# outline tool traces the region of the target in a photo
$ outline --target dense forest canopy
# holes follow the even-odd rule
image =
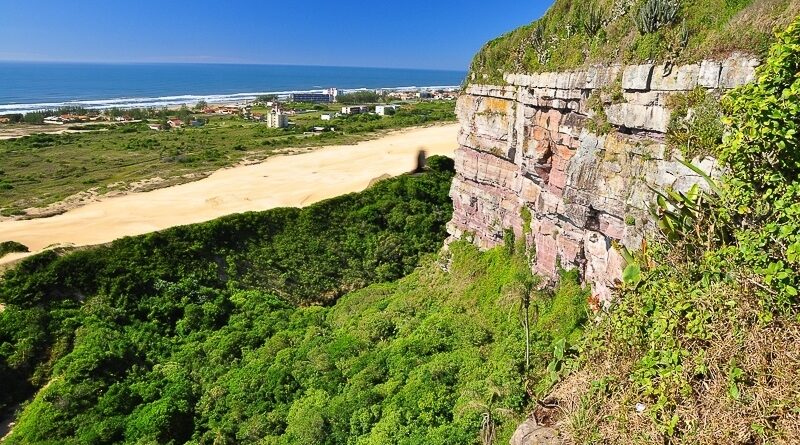
[[[578,337],[586,316],[585,293],[572,273],[556,293],[536,293],[529,343],[534,365],[526,369],[520,299],[531,299],[531,287],[519,289],[519,282],[534,283],[522,245],[481,254],[474,247],[458,242],[437,256],[445,236],[444,225],[452,211],[448,193],[454,161],[432,156],[425,173],[383,180],[367,190],[299,209],[281,209],[237,215],[64,254],[50,252],[28,259],[4,276],[0,290],[6,308],[0,315],[0,379],[13,389],[2,394],[6,406],[38,392],[21,413],[8,443],[163,443],[388,444],[459,444],[475,442],[481,433],[508,438],[534,392],[542,393],[547,386],[525,386],[525,372],[546,376],[555,350]],[[498,417],[482,427],[487,410]]]

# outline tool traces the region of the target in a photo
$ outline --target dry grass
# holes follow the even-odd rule
[[[646,351],[640,347],[626,347],[608,337],[609,343],[586,351],[580,368],[557,385],[544,402],[550,408],[539,408],[535,413],[537,419],[545,418],[560,431],[565,443],[640,444],[662,443],[679,444],[800,444],[800,323],[790,318],[778,318],[765,322],[753,289],[743,281],[717,287],[705,294],[699,295],[692,301],[707,308],[713,314],[706,324],[708,335],[705,340],[685,338],[679,339],[689,353],[684,359],[680,381],[688,383],[688,392],[675,382],[665,391],[675,403],[670,412],[677,414],[680,420],[674,435],[667,436],[649,409],[655,401],[643,395],[630,376]],[[608,329],[608,324],[602,322],[590,329]],[[741,369],[741,378],[732,378],[734,368]],[[636,404],[643,403],[647,410],[637,413]],[[699,373],[695,365],[702,363],[706,368]],[[733,396],[732,381],[740,394]]]
[[[762,0],[753,2],[733,16],[723,29],[711,36],[709,40],[711,44],[703,52],[699,52],[698,56],[705,57],[720,58],[725,57],[744,48],[751,48],[760,54],[766,53],[767,48],[775,33],[784,29],[800,14],[800,0]]]
[[[762,32],[770,33],[786,28],[800,13],[800,0],[764,0],[752,3],[741,11],[729,22],[728,27],[732,29],[740,29],[745,27],[749,27]]]

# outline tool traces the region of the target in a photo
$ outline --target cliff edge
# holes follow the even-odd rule
[[[669,148],[665,140],[671,119],[670,98],[702,89],[711,93],[729,89],[753,80],[758,59],[751,55],[737,54],[722,61],[707,60],[678,67],[651,64],[598,66],[575,71],[532,74],[506,73],[506,85],[469,85],[456,106],[461,126],[456,161],[456,174],[451,191],[455,210],[447,230],[453,238],[467,238],[485,249],[503,243],[505,230],[511,230],[535,252],[533,269],[540,274],[555,279],[558,267],[576,268],[601,302],[609,302],[616,283],[621,279],[625,262],[615,244],[634,250],[640,247],[645,236],[656,228],[649,213],[657,191],[669,188],[685,192],[695,184],[705,184],[699,175],[678,161],[683,158],[681,151]],[[714,158],[699,156],[691,161],[714,176]]]

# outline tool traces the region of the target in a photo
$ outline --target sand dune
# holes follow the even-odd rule
[[[353,145],[324,147],[304,154],[272,157],[259,164],[222,169],[202,180],[168,188],[100,200],[53,217],[29,220],[0,222],[0,241],[11,240],[21,242],[35,252],[56,244],[88,245],[105,243],[121,237],[146,233],[174,226],[206,221],[228,214],[287,206],[302,206],[342,194],[365,189],[372,179],[385,174],[396,175],[412,170],[416,164],[416,152],[423,148],[429,155],[438,154],[452,156],[456,146],[458,124],[451,124],[393,132],[381,138]],[[15,260],[25,255],[13,254],[0,259],[0,264]]]

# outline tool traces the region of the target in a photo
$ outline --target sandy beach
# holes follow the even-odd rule
[[[412,170],[416,164],[416,153],[422,148],[429,154],[452,156],[457,144],[458,124],[448,124],[392,132],[380,138],[353,145],[322,147],[306,153],[272,157],[258,164],[222,169],[199,181],[153,191],[103,199],[52,217],[36,219],[0,222],[0,241],[13,240],[25,244],[33,252],[28,254],[10,254],[0,259],[0,264],[7,263],[54,245],[71,245],[80,246],[106,243],[118,238],[161,230],[169,227],[206,221],[229,214],[288,206],[304,206],[325,199],[366,188],[372,179],[385,175],[397,175]]]

